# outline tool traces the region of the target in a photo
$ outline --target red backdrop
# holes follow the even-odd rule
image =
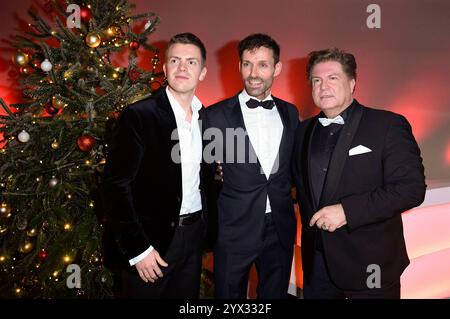
[[[237,42],[248,34],[255,32],[265,32],[274,37],[281,46],[282,73],[274,83],[273,94],[297,104],[302,117],[308,117],[317,111],[312,104],[309,88],[305,80],[305,65],[308,52],[332,46],[337,46],[355,54],[358,64],[358,81],[355,95],[361,103],[401,113],[409,119],[422,150],[426,168],[428,186],[450,185],[450,90],[450,62],[450,42],[447,37],[450,26],[450,2],[446,0],[376,0],[381,10],[381,29],[369,29],[366,24],[368,15],[367,6],[374,0],[295,0],[270,1],[266,0],[238,0],[219,1],[203,0],[183,1],[171,0],[163,1],[135,0],[137,12],[153,11],[161,18],[161,22],[151,41],[163,50],[172,34],[187,31],[195,33],[204,41],[208,52],[207,62],[208,70],[207,78],[197,91],[199,96],[206,106],[235,93],[241,88],[236,49]],[[2,3],[0,39],[6,39],[29,22],[26,11],[31,4],[45,3],[44,0],[16,0]],[[12,50],[3,41],[0,56],[0,95],[8,102],[16,102],[19,98],[14,92],[15,83],[11,76],[18,69],[11,64]],[[141,64],[150,65],[151,56],[141,55]]]

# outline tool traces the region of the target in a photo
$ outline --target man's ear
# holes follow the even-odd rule
[[[354,78],[350,81],[350,85],[352,94],[353,94],[356,86],[356,81]]]
[[[199,78],[200,81],[204,80],[205,77],[207,73],[207,68],[205,67],[203,67],[201,72]]]
[[[281,72],[282,68],[282,63],[280,60],[279,62],[275,64],[275,66],[274,77],[278,76]]]

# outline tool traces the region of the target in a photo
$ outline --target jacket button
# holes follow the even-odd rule
[[[170,225],[172,227],[176,226],[175,225],[175,222],[173,220]]]
[[[177,202],[180,203],[181,201],[181,199],[178,195],[177,200]]]

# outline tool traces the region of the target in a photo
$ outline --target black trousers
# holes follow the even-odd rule
[[[343,290],[337,287],[332,281],[329,275],[325,259],[323,253],[319,250],[315,250],[313,263],[314,267],[309,281],[304,280],[303,294],[305,299],[400,299],[400,278],[389,284],[380,288],[368,289],[359,291]]]
[[[154,283],[148,282],[144,282],[137,273],[122,269],[116,275],[116,297],[121,298],[146,299],[197,299],[199,295],[200,282],[202,263],[202,248],[205,231],[205,221],[201,218],[191,225],[177,227],[174,236],[167,252],[162,258],[168,263],[167,267],[160,266],[164,277],[157,279]]]
[[[216,298],[225,299],[245,299],[247,295],[248,280],[251,267],[255,263],[258,276],[257,295],[258,299],[282,299],[287,298],[288,289],[291,270],[293,253],[293,248],[288,251],[280,243],[271,213],[266,214],[265,221],[262,250],[258,251],[246,253],[232,253],[223,248],[218,245],[214,251],[214,267],[215,289]]]

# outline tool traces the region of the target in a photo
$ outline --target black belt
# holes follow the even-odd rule
[[[202,210],[199,210],[199,211],[192,213],[188,214],[180,215],[179,219],[178,226],[187,226],[192,224],[199,220],[202,216]]]

